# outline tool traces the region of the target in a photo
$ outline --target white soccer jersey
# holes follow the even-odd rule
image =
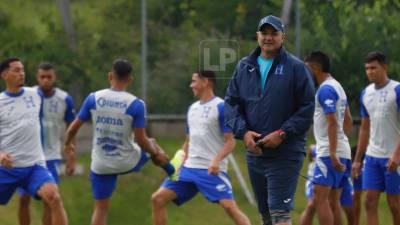
[[[64,133],[65,129],[65,122],[69,123],[73,121],[74,115],[73,102],[71,96],[68,95],[68,93],[56,87],[52,96],[48,97],[44,96],[43,99],[43,107],[42,126],[44,138],[43,143],[44,154],[46,160],[58,160],[62,158],[61,153],[61,138]],[[41,91],[36,85],[35,88]]]
[[[132,132],[133,128],[145,128],[145,107],[144,102],[128,92],[122,91],[117,91],[110,89],[104,89],[91,94],[86,99],[78,115],[79,119],[86,121],[92,118],[93,126],[93,142],[92,155],[91,170],[98,174],[110,174],[127,172],[132,169],[139,161],[141,154],[141,149],[134,141],[134,137]]]
[[[224,144],[224,133],[231,132],[224,124],[224,109],[223,111],[224,101],[218,97],[214,97],[213,99],[202,104],[199,100],[191,105],[187,114],[187,121],[189,140],[188,158],[184,165],[190,168],[198,168],[207,169],[209,166],[212,160],[222,148]],[[226,157],[224,160],[220,162],[220,170],[226,172],[228,162]]]
[[[351,151],[347,136],[344,132],[343,127],[344,120],[345,110],[347,106],[347,98],[345,93],[342,87],[339,82],[334,79],[330,77],[322,83],[317,91],[315,101],[314,126],[314,135],[316,140],[317,152],[317,157],[324,157],[329,156],[329,152],[328,125],[326,117],[326,114],[331,113],[335,113],[337,120],[338,124],[337,137],[337,147],[336,152],[337,156],[342,158],[351,159]]]
[[[369,117],[370,121],[370,133],[369,142],[366,154],[378,158],[390,158],[394,152],[400,136],[400,119],[399,115],[400,109],[400,84],[396,81],[390,80],[383,88],[376,89],[374,84],[371,84],[365,88],[361,95],[361,117]]]
[[[4,92],[0,93],[0,150],[11,154],[13,165],[15,167],[25,167],[32,166],[36,164],[44,165],[44,158],[41,141],[40,115],[41,107],[41,97],[35,89],[23,87],[19,93],[12,93]]]

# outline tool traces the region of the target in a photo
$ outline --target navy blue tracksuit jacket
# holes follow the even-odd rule
[[[258,47],[247,56],[240,60],[236,67],[232,78],[228,86],[225,98],[225,122],[233,131],[237,139],[243,139],[244,134],[248,131],[253,131],[263,134],[268,134],[276,130],[281,129],[286,132],[286,140],[276,149],[264,149],[263,154],[264,157],[274,157],[289,159],[298,159],[305,156],[305,139],[306,133],[312,123],[315,103],[314,100],[314,83],[309,70],[303,62],[288,52],[282,47],[280,50],[279,55],[275,57],[267,78],[264,92],[262,92],[261,85],[261,78],[257,58],[262,50]]]

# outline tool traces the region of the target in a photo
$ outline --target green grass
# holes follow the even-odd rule
[[[117,188],[113,196],[109,214],[108,225],[144,225],[151,224],[151,211],[150,196],[159,186],[165,176],[162,170],[148,163],[140,173],[136,173],[120,176],[118,181]],[[83,176],[67,177],[63,177],[60,189],[69,218],[71,225],[89,225],[94,201],[92,200],[90,184],[88,177],[88,171],[90,159],[90,155],[87,154],[79,156],[79,162],[85,165],[85,173]],[[212,204],[205,200],[201,195],[197,195],[194,199],[182,206],[178,207],[172,204],[168,205],[169,219],[169,224],[174,225],[227,225],[233,223],[220,207],[216,204]],[[235,197],[240,207],[248,216],[253,224],[260,224],[259,218],[256,207],[248,203],[239,185],[235,176],[231,173],[232,182],[234,187]],[[15,194],[10,203],[6,207],[0,206],[0,225],[17,225],[17,197]],[[304,195],[304,186],[305,180],[300,177],[296,197],[295,208],[292,214],[293,218],[293,224],[298,224],[298,219],[306,204],[306,199]],[[183,140],[169,139],[160,139],[159,143],[171,156],[181,145]],[[382,196],[379,209],[380,219],[380,224],[391,224],[391,217],[386,202],[385,196]],[[248,179],[244,155],[244,151],[241,143],[239,143],[234,154],[237,161],[240,166],[244,176]],[[40,225],[41,209],[41,202],[34,201],[32,205],[32,225]],[[304,164],[302,174],[306,174],[306,163]],[[365,224],[364,215],[360,224]],[[318,224],[315,217],[314,224]]]

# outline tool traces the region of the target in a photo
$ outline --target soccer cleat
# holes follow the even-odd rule
[[[176,181],[180,178],[179,177],[180,170],[184,162],[185,156],[185,152],[181,149],[179,149],[175,154],[173,158],[170,160],[170,164],[175,168],[175,171],[170,177],[171,180]]]

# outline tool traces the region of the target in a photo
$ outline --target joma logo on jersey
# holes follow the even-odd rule
[[[127,103],[126,101],[122,101],[108,100],[104,98],[100,98],[97,100],[97,104],[101,107],[105,107],[105,106],[113,108],[127,108]]]
[[[123,123],[122,119],[110,117],[100,116],[98,116],[96,120],[96,123],[107,124],[115,125],[120,126],[124,125],[123,124]]]
[[[222,192],[226,190],[227,188],[228,187],[224,184],[218,184],[215,188],[218,190],[216,191]]]

